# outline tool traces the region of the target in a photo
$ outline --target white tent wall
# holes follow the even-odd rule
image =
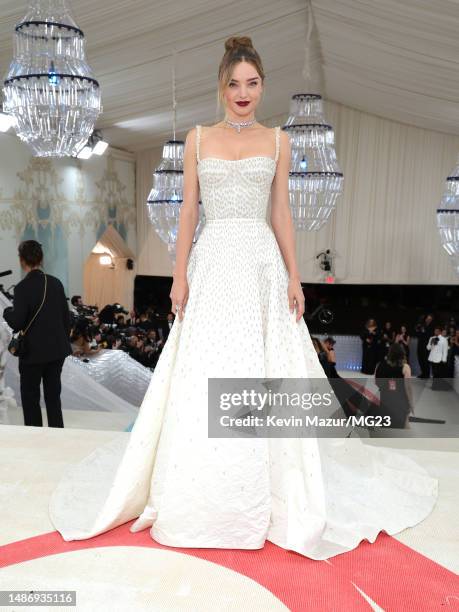
[[[441,245],[436,224],[435,211],[440,202],[446,177],[454,166],[459,149],[459,136],[443,133],[393,121],[333,102],[325,101],[326,120],[334,127],[337,155],[345,177],[344,193],[329,221],[319,232],[296,232],[298,261],[302,282],[318,282],[321,277],[316,258],[317,254],[327,248],[336,251],[336,274],[338,282],[353,284],[457,284],[457,279],[447,253]],[[138,274],[166,276],[171,275],[172,269],[166,246],[160,239],[149,222],[145,203],[152,184],[152,172],[161,159],[162,148],[157,148],[136,153],[138,264]],[[288,115],[283,114],[262,122],[268,126],[283,125]]]

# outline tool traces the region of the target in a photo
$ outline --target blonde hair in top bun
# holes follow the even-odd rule
[[[246,36],[231,36],[224,42],[225,52],[219,66],[218,77],[217,106],[223,103],[223,91],[230,81],[234,67],[241,61],[245,61],[253,65],[257,71],[263,84],[265,79],[265,75],[260,56],[254,48],[250,37]]]

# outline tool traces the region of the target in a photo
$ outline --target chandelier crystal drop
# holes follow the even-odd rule
[[[63,157],[76,155],[85,144],[93,131],[95,123],[102,109],[99,84],[85,59],[85,40],[83,32],[77,26],[66,5],[66,0],[36,0],[29,3],[29,9],[25,17],[15,28],[14,43],[14,57],[4,81],[4,111],[15,118],[15,129],[18,137],[32,148],[34,155],[41,157]]]
[[[443,247],[450,256],[455,271],[459,276],[459,156],[455,167],[446,180],[446,187],[439,207],[436,212],[437,220],[437,225],[440,235],[440,239]]]
[[[288,133],[291,145],[291,166],[289,176],[289,195],[293,221],[298,230],[319,230],[326,222],[335,208],[337,200],[343,192],[343,175],[338,164],[334,144],[334,130],[324,119],[322,95],[303,93],[292,95],[289,118],[282,129]]]
[[[169,140],[164,144],[162,160],[153,173],[153,186],[149,194],[147,201],[148,217],[158,235],[167,245],[169,254],[173,262],[175,261],[176,245],[179,223],[179,217],[183,199],[183,164],[184,140]],[[201,202],[199,202],[199,220],[192,243],[196,242],[201,231],[205,217]]]

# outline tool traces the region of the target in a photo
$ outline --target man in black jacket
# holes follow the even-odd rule
[[[415,326],[415,334],[418,338],[417,347],[417,354],[419,366],[421,371],[417,378],[430,378],[430,363],[428,359],[429,351],[427,348],[427,344],[429,340],[434,334],[433,315],[429,313]]]
[[[45,299],[43,305],[24,336],[26,350],[25,355],[19,358],[20,386],[25,425],[43,426],[40,402],[40,384],[42,379],[47,415],[48,427],[64,427],[60,400],[61,386],[61,371],[66,357],[72,353],[70,341],[71,318],[63,286],[59,278],[46,274],[47,284]],[[23,241],[19,246],[19,256],[21,267],[28,274],[15,286],[13,306],[5,309],[2,315],[14,332],[25,329],[42,303],[45,291],[45,273],[40,269],[43,259],[41,245],[34,240]]]

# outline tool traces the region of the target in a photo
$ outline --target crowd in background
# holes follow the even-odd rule
[[[376,367],[386,356],[392,343],[398,343],[403,349],[408,364],[410,361],[410,341],[412,336],[417,338],[417,358],[420,369],[419,378],[430,378],[432,373],[433,378],[453,378],[455,357],[459,354],[459,329],[453,316],[446,324],[442,322],[435,322],[432,313],[421,315],[411,334],[406,324],[395,329],[390,321],[386,321],[382,327],[378,326],[376,320],[372,318],[368,319],[360,336],[362,340],[362,363],[361,372],[367,374],[374,374]]]
[[[84,305],[81,296],[73,296],[71,300],[72,325],[71,342],[74,356],[87,357],[107,348],[125,351],[144,366],[154,369],[167,339],[175,317],[171,311],[166,317],[159,315],[151,306],[141,312],[127,311],[120,304],[107,305],[99,312],[97,307]],[[379,326],[374,318],[368,318],[360,335],[362,342],[362,356],[361,373],[374,375],[378,364],[384,361],[392,345],[396,344],[402,348],[406,363],[410,363],[410,342],[412,337],[417,337],[417,358],[420,369],[419,378],[453,378],[455,357],[459,352],[459,329],[454,318],[450,318],[447,324],[435,322],[433,315],[429,313],[421,316],[411,333],[407,325],[403,324],[396,329],[390,320]],[[336,358],[334,350],[335,340],[330,336],[322,341],[312,336],[312,340],[322,365],[328,377],[336,377]]]
[[[311,338],[321,364],[334,389],[347,416],[362,413],[366,416],[387,417],[390,421],[389,427],[405,429],[410,427],[410,417],[415,418],[415,406],[413,390],[410,381],[412,374],[410,363],[410,347],[411,335],[417,338],[417,359],[420,369],[418,377],[428,379],[432,373],[432,384],[430,388],[434,391],[447,391],[451,389],[448,379],[454,378],[455,357],[459,354],[459,331],[454,318],[450,318],[447,325],[434,322],[432,313],[421,316],[410,335],[407,325],[402,325],[396,330],[389,320],[380,328],[374,318],[368,319],[360,336],[362,341],[362,361],[361,372],[372,376],[380,394],[379,400],[375,402],[369,401],[360,392],[352,390],[351,385],[339,376],[336,369],[336,358],[334,348],[336,341],[330,336],[322,341],[315,337]]]
[[[142,312],[128,311],[118,304],[107,305],[100,311],[94,306],[83,305],[81,296],[72,296],[71,301],[72,327],[70,340],[74,356],[86,358],[97,353],[103,349],[123,350],[144,366],[154,370],[173,323],[175,315],[170,311],[166,317],[161,317],[151,306]]]
[[[380,392],[380,401],[377,405],[370,402],[339,376],[336,368],[335,339],[329,336],[323,340],[311,335],[313,344],[325,373],[330,380],[347,415],[362,413],[366,415],[390,416],[390,427],[409,428],[409,417],[415,413],[412,391],[407,381],[411,378],[410,355],[410,342],[413,336],[417,338],[417,359],[420,369],[419,379],[433,377],[432,390],[446,390],[450,388],[444,380],[454,377],[455,356],[459,354],[459,330],[453,317],[445,324],[436,323],[432,314],[425,314],[419,319],[412,331],[404,324],[395,329],[390,320],[379,326],[374,318],[368,319],[360,335],[362,342],[362,358],[361,373],[373,376]],[[170,311],[166,317],[159,315],[151,306],[140,312],[126,310],[119,304],[106,305],[100,312],[96,307],[84,305],[80,296],[73,296],[71,300],[72,326],[70,339],[74,357],[86,358],[104,349],[122,350],[144,366],[154,370],[174,321],[174,314]]]

